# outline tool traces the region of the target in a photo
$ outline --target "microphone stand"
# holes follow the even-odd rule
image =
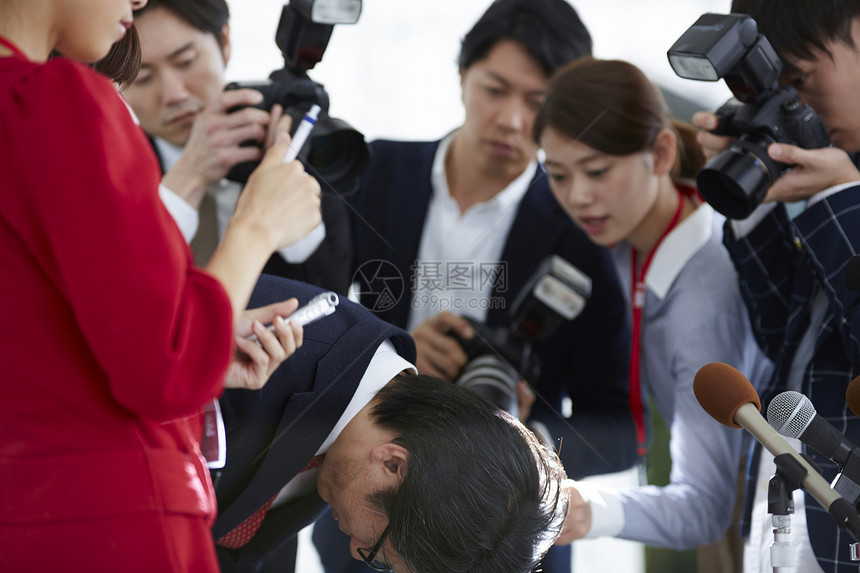
[[[771,562],[774,573],[793,573],[796,568],[796,556],[791,543],[790,514],[794,512],[793,492],[801,487],[801,483],[807,472],[793,457],[787,454],[775,456],[776,473],[770,479],[768,487],[768,513],[772,514],[774,541],[771,547]]]
[[[849,502],[852,507],[856,508],[858,500],[860,500],[860,485],[852,477],[857,474],[858,465],[857,460],[858,456],[852,452],[852,454],[842,471],[838,474],[833,483],[833,489],[839,493]],[[860,562],[860,543],[856,542],[855,536],[855,542],[850,544],[850,557],[852,562]],[[860,571],[860,566],[857,570]]]
[[[795,458],[788,454],[782,454],[773,458],[777,469],[769,483],[768,496],[768,512],[772,514],[772,520],[774,527],[774,542],[771,548],[771,559],[774,573],[793,573],[796,567],[796,557],[790,545],[790,514],[794,512],[793,491],[800,488],[807,471]],[[841,490],[849,494],[849,498],[842,498],[832,504],[828,511],[840,527],[848,531],[855,542],[850,545],[851,561],[860,562],[860,521],[856,507],[860,491],[856,483],[841,472],[834,482],[836,491]]]
[[[858,456],[853,452],[842,471],[838,474],[833,483],[833,489],[838,492],[856,509],[860,497],[860,484],[857,483],[856,479],[851,479],[857,474],[858,466],[857,460]],[[850,544],[850,559],[854,562],[860,562],[860,543],[856,542],[855,536],[855,542]],[[857,570],[860,571],[860,566]]]

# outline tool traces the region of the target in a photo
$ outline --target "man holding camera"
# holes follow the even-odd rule
[[[225,90],[224,70],[230,56],[229,10],[225,0],[156,0],[135,13],[135,24],[141,39],[142,61],[140,74],[123,93],[152,143],[164,171],[160,195],[191,245],[197,265],[204,265],[223,234],[242,188],[242,184],[226,179],[231,169],[241,163],[260,160],[264,148],[270,146],[283,111],[278,104],[268,111],[256,108],[264,100],[260,93],[251,89]],[[348,287],[351,251],[348,243],[349,227],[345,206],[340,198],[324,193],[321,199],[323,220],[305,239],[278,252],[267,263],[264,272],[300,280],[345,294]]]
[[[860,370],[860,317],[856,311],[860,297],[845,286],[846,263],[860,248],[860,174],[848,154],[860,150],[860,4],[847,0],[734,0],[731,11],[752,16],[785,65],[782,81],[797,88],[803,102],[811,106],[820,116],[835,147],[810,149],[779,142],[767,146],[769,158],[792,167],[769,187],[764,202],[745,219],[727,221],[725,243],[739,271],[743,291],[759,343],[775,364],[775,375],[762,395],[763,405],[783,390],[797,390],[810,398],[819,415],[833,423],[852,441],[860,440],[860,420],[846,412],[845,389]],[[791,527],[799,571],[857,571],[857,563],[849,560],[850,537],[839,530],[834,520],[811,498],[806,498],[805,509],[792,515]],[[758,447],[750,465],[754,477],[747,501],[751,527],[744,558],[744,572],[771,571],[769,548],[774,539],[767,509],[767,483],[774,470],[771,458]],[[725,137],[703,132],[699,140],[714,157],[729,145]],[[834,477],[840,468],[813,450],[807,449],[828,479]],[[693,118],[698,127],[710,130],[717,128],[717,116],[701,112]],[[796,507],[804,507],[803,495],[796,492]]]
[[[464,316],[493,328],[515,329],[512,316],[517,296],[531,290],[528,281],[545,260],[555,253],[592,279],[591,297],[579,316],[561,325],[547,341],[534,346],[534,352],[543,362],[534,390],[538,397],[530,419],[545,423],[569,474],[580,476],[624,470],[636,462],[635,433],[627,393],[628,330],[623,296],[609,256],[576,228],[552,197],[531,136],[532,125],[553,70],[591,51],[591,37],[571,5],[564,0],[499,0],[493,3],[463,39],[459,63],[465,122],[441,141],[421,142],[374,141],[371,165],[350,201],[359,215],[353,220],[356,278],[360,283],[361,301],[389,322],[411,330],[418,349],[417,370],[454,381],[467,363],[467,355],[449,331],[470,339],[474,332]],[[315,526],[314,539],[328,573],[353,570],[336,541],[336,525],[324,519]],[[570,548],[562,547],[553,549],[541,565],[545,572],[570,571]],[[570,398],[574,414],[564,417],[562,402]],[[407,286],[399,294],[385,290],[399,282]]]

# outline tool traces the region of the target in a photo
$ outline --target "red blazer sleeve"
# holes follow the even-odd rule
[[[159,168],[141,130],[110,82],[83,66],[67,60],[55,60],[24,73],[11,87],[12,108],[0,113],[0,152],[10,168],[3,178],[12,184],[0,194],[0,214],[71,308],[83,334],[117,401],[140,416],[162,420],[189,414],[220,393],[232,346],[232,313],[229,300],[218,280],[193,267],[187,246],[158,198]]]

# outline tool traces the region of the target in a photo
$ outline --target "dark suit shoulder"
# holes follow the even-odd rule
[[[373,159],[374,161],[392,158],[403,159],[426,159],[428,155],[432,158],[434,156],[440,141],[406,141],[379,139],[373,141],[370,145],[374,154]]]
[[[304,327],[304,345],[277,369],[264,388],[255,392],[240,390],[226,390],[221,399],[222,409],[234,429],[255,418],[265,411],[275,416],[292,396],[299,392],[319,391],[322,385],[327,387],[332,381],[320,378],[319,368],[322,361],[340,366],[332,366],[333,370],[343,369],[338,378],[338,383],[356,384],[376,347],[387,339],[391,340],[400,354],[413,363],[415,359],[414,343],[408,333],[378,318],[371,311],[341,296],[335,312]],[[279,302],[294,297],[303,305],[325,290],[297,281],[263,274],[260,278],[251,297],[249,309]]]
[[[370,194],[374,196],[399,191],[405,186],[429,183],[429,175],[439,142],[426,142],[378,140],[371,143],[372,157],[371,165],[362,177],[358,193],[359,197]]]

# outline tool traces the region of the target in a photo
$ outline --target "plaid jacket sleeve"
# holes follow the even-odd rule
[[[856,185],[817,202],[792,221],[783,206],[778,206],[746,237],[736,238],[727,230],[725,243],[739,272],[742,290],[758,342],[775,363],[774,377],[762,395],[762,403],[765,408],[772,396],[788,389],[786,383],[799,341],[810,325],[809,319],[816,292],[825,294],[826,307],[822,321],[815,326],[813,354],[803,373],[800,391],[810,398],[818,413],[855,443],[860,443],[860,420],[847,409],[844,390],[860,370],[860,349],[856,333],[860,331],[860,318],[856,312],[860,296],[845,287],[845,271],[848,260],[860,250],[860,185]],[[849,548],[852,538],[838,527],[830,515],[807,494],[806,499],[807,528],[815,555],[824,571],[841,573],[856,572],[858,563],[850,561]],[[805,448],[829,482],[842,469],[813,450]]]

